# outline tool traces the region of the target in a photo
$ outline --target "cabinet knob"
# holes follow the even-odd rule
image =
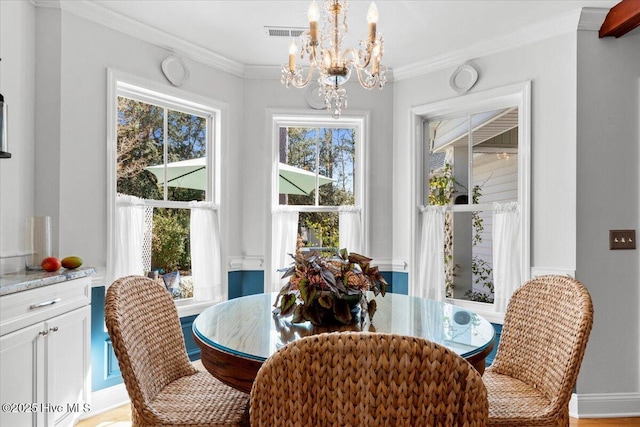
[[[49,331],[53,332],[57,332],[59,328],[57,327],[59,326],[55,326],[55,327],[49,329]]]
[[[48,335],[49,331],[50,330],[44,330],[40,332],[39,331],[39,335],[44,336]]]

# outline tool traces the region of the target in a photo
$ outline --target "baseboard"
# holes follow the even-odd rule
[[[85,413],[81,417],[81,419],[92,417],[99,414],[126,404],[130,401],[124,384],[120,384],[93,392],[91,393],[91,410]]]
[[[629,417],[640,417],[640,392],[632,392],[630,393],[615,393],[573,394],[569,406],[570,416],[576,418],[606,418]]]

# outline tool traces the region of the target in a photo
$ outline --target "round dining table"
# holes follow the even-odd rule
[[[481,374],[484,370],[486,356],[494,349],[495,331],[491,323],[479,315],[460,307],[451,304],[418,297],[389,293],[375,297],[377,310],[371,319],[367,316],[356,323],[348,325],[314,326],[310,322],[292,323],[291,316],[282,316],[272,313],[278,293],[266,293],[237,298],[220,303],[206,309],[196,317],[192,327],[194,338],[200,348],[202,364],[215,378],[239,390],[249,393],[257,372],[264,361],[282,347],[302,337],[329,332],[352,331],[375,332],[420,337],[446,346],[471,363]]]

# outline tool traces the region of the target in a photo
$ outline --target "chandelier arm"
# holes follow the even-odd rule
[[[314,62],[312,62],[309,67],[307,75],[304,79],[300,78],[303,76],[299,75],[295,76],[295,75],[290,73],[290,80],[292,85],[296,88],[303,88],[307,86],[310,82],[312,78],[315,73],[314,72],[316,67]]]
[[[362,75],[364,69],[362,68],[357,68],[356,66],[356,72],[357,78],[361,86],[366,89],[371,89],[378,85],[379,80],[379,76],[377,75],[378,74],[370,76],[373,78],[368,79],[364,79]]]
[[[357,79],[361,86],[366,89],[371,89],[378,85],[379,81],[379,73],[369,72],[370,78],[365,79],[363,75],[365,71],[370,64],[371,55],[367,54],[364,62],[360,62],[357,49],[349,48],[344,51],[343,58],[346,64],[350,64],[355,68]]]
[[[345,64],[349,64],[353,65],[357,69],[364,69],[368,67],[372,56],[371,56],[370,52],[367,51],[363,62],[360,61],[360,57],[358,52],[359,51],[352,47],[346,49],[342,55],[342,59]]]

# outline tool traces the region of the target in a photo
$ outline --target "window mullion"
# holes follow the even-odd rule
[[[168,185],[167,174],[168,166],[167,168],[168,160],[168,109],[163,107],[163,147],[164,169],[164,177],[163,196],[163,200],[166,201],[168,200]]]
[[[468,190],[467,203],[469,204],[473,204],[473,133],[472,114],[468,114],[468,130],[469,128],[468,137],[468,151],[467,155],[468,160],[467,165],[468,163],[467,192]]]
[[[319,174],[320,152],[320,142],[319,133],[320,129],[316,127],[315,131],[316,147],[315,171],[315,206],[319,206]]]
[[[289,208],[295,210],[299,212],[340,212],[340,206],[324,206],[302,205],[285,205]]]

